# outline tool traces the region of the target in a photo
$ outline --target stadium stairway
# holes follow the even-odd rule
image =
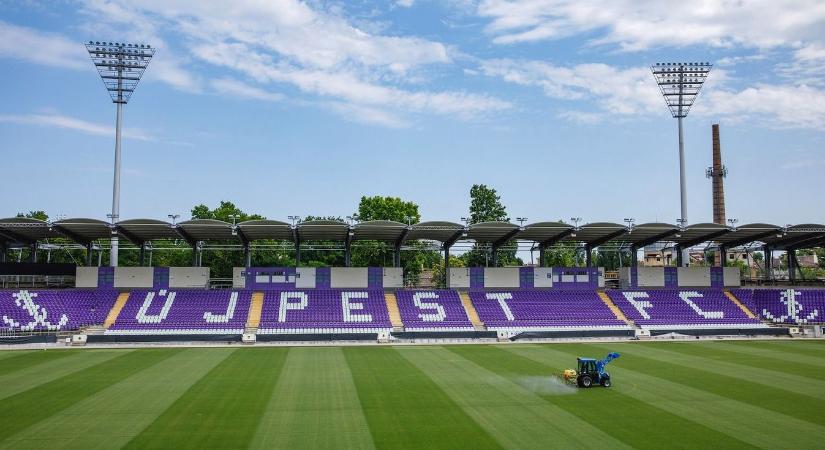
[[[603,290],[599,290],[598,295],[600,298],[613,313],[617,319],[626,323],[631,326],[635,326],[633,322],[625,316],[625,315],[615,304],[610,298]]]
[[[264,292],[253,292],[248,312],[246,327],[246,331],[256,333],[259,326],[261,317],[264,298]]]
[[[460,299],[464,308],[468,318],[472,324],[476,331],[486,331],[486,327],[480,319],[476,310],[467,292],[459,292]]]
[[[390,320],[393,327],[393,331],[398,332],[403,331],[403,324],[401,318],[396,295],[392,292],[385,292],[385,300]]]
[[[114,324],[125,305],[129,297],[129,292],[124,292],[119,294],[115,303],[111,310],[110,310],[104,323],[104,328],[108,329]]]
[[[724,293],[727,297],[729,299],[751,319],[755,319],[758,317],[735,297],[733,293],[726,289]]]

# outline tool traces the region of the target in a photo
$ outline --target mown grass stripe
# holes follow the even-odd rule
[[[80,370],[4,399],[0,411],[0,438],[5,439],[13,434],[55,414],[123,379],[135,372],[151,366],[175,354],[174,350],[140,350],[126,353],[90,367]]]
[[[207,349],[166,350],[176,355],[141,370],[58,413],[8,438],[0,444],[0,449],[65,449],[120,448],[147,426],[196,381],[231,353],[231,348]]]
[[[701,448],[754,448],[745,442],[626,395],[621,387],[580,390],[560,386],[550,378],[566,368],[575,367],[575,358],[551,359],[539,362],[508,351],[503,347],[453,346],[449,350],[501,376],[526,385],[537,391],[544,401],[574,418],[558,422],[557,426],[565,427],[572,421],[587,424],[614,439],[636,448],[678,448],[682,447]],[[585,430],[581,430],[578,437],[596,445],[609,442]],[[572,389],[573,395],[560,395]]]
[[[0,376],[41,364],[70,356],[77,353],[76,351],[63,350],[50,352],[41,350],[36,352],[29,352],[14,354],[6,354],[9,356],[3,359],[3,363],[0,366]]]
[[[825,400],[825,382],[792,374],[723,361],[718,351],[708,348],[692,347],[688,344],[678,344],[670,343],[655,347],[645,344],[630,345],[625,348],[626,353],[633,356],[641,364],[646,363],[648,368],[655,364],[670,364],[684,382],[696,387],[703,387],[702,380],[711,377],[719,379],[717,394],[771,409],[803,419],[825,425],[825,415],[819,414],[812,418],[808,415],[822,405],[816,398]],[[703,356],[693,356],[686,352],[697,352]]]
[[[376,447],[380,449],[400,449],[417,448],[438,449],[449,448],[478,449],[501,448],[497,442],[442,391],[428,376],[400,355],[394,348],[380,347],[349,347],[344,349],[344,354],[353,376],[361,405],[367,420]]]
[[[0,347],[0,361],[32,353],[35,352],[32,350],[5,350]]]
[[[140,449],[157,448],[192,449],[213,448],[246,448],[251,440],[256,427],[279,376],[288,348],[263,348],[237,349],[192,386],[145,429],[127,444],[126,448]]]
[[[0,376],[0,400],[23,392],[52,381],[133,351],[129,350],[79,350],[41,351],[47,360],[40,364],[13,371]]]
[[[516,379],[506,378],[464,357],[464,352],[454,347],[449,347],[452,352],[442,348],[405,347],[397,349],[400,353],[437,383],[446,394],[503,446],[510,449],[559,447],[564,448],[631,448],[593,425],[544,400],[533,392],[518,384]],[[557,394],[575,395],[575,390],[562,387]],[[494,354],[499,352],[489,347],[485,347],[481,350]]]
[[[374,446],[367,422],[361,407],[349,367],[340,347],[319,348],[315,347],[297,347],[290,349],[273,394],[261,419],[250,447],[264,449],[276,448],[291,449],[302,448],[325,449],[372,449]]]
[[[820,358],[825,357],[825,340],[774,340],[770,341],[759,341],[759,348],[773,349],[784,352],[802,355],[806,357],[813,357]],[[727,341],[731,344],[736,345],[751,345],[750,341]]]
[[[754,345],[735,345],[729,341],[727,342],[714,342],[713,344],[715,349],[758,357],[769,368],[773,368],[780,370],[786,367],[798,374],[803,373],[796,367],[806,367],[821,370],[825,365],[825,353],[817,355],[802,355],[796,353]]]
[[[622,346],[561,345],[551,348],[544,347],[515,347],[506,349],[540,362],[554,359],[560,362],[574,360],[576,356],[602,356],[607,350],[623,352],[622,358],[610,366],[610,373],[615,378],[613,387],[639,400],[759,447],[769,449],[795,447],[812,448],[817,447],[825,428],[803,420],[729,398],[717,393],[731,386],[711,374],[685,372],[684,368],[659,361],[648,361],[628,354],[627,349],[634,344],[626,344]]]

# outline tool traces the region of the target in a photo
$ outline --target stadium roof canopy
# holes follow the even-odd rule
[[[762,243],[779,250],[805,248],[825,245],[825,224],[805,224],[785,227],[761,223],[756,223],[733,227],[710,223],[695,224],[683,228],[667,223],[648,223],[630,226],[607,222],[591,223],[576,227],[558,222],[539,222],[521,226],[507,222],[484,222],[467,226],[453,222],[439,221],[406,224],[390,221],[368,221],[351,225],[343,222],[322,220],[301,222],[295,225],[275,220],[254,220],[233,224],[218,220],[196,219],[175,224],[156,219],[131,219],[112,224],[97,219],[77,218],[48,222],[27,218],[0,219],[0,244],[7,245],[11,243],[28,245],[45,239],[64,238],[86,245],[96,240],[119,236],[139,246],[155,240],[182,239],[191,245],[204,241],[236,241],[245,244],[260,240],[309,241],[353,241],[374,240],[392,242],[399,245],[406,241],[423,240],[442,242],[449,246],[461,239],[499,246],[514,240],[535,242],[539,247],[551,246],[560,242],[582,243],[592,248],[609,244],[638,248],[658,242],[670,242],[684,248],[708,242],[731,248],[756,243]]]

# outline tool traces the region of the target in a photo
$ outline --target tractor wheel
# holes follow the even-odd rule
[[[585,388],[590,388],[592,385],[592,380],[589,376],[585,376],[581,378],[581,386]]]
[[[609,378],[605,378],[607,379],[603,379],[601,383],[602,386],[608,388],[611,386],[611,382]]]

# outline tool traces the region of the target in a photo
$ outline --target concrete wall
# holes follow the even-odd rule
[[[536,267],[533,271],[533,275],[534,279],[533,286],[536,288],[551,288],[553,285],[552,268],[544,267]]]
[[[295,270],[297,275],[295,279],[295,284],[296,288],[316,288],[316,268],[312,267],[299,267]]]
[[[243,289],[246,287],[245,268],[243,267],[233,267],[233,288],[238,289]]]
[[[710,267],[679,267],[677,270],[678,283],[679,287],[710,287],[711,285]]]
[[[664,271],[662,267],[637,267],[637,279],[638,284],[636,287],[665,287]]]
[[[519,268],[491,268],[487,267],[484,272],[484,288],[520,288]]]
[[[387,267],[383,269],[383,286],[385,289],[392,288],[402,288],[404,279],[403,274],[403,268],[397,267]]]
[[[450,288],[466,289],[470,287],[470,268],[449,268],[450,274],[449,280]]]
[[[80,288],[94,288],[98,287],[98,267],[91,267],[77,266],[76,271],[75,287]]]
[[[737,287],[741,286],[741,275],[739,267],[723,267],[723,273],[724,285],[727,287]]]
[[[210,269],[207,267],[169,267],[169,288],[207,288],[210,276]]]
[[[333,267],[331,270],[330,286],[333,288],[368,288],[368,268],[362,267]]]
[[[114,275],[114,288],[146,288],[150,289],[154,287],[154,267],[116,267]]]

